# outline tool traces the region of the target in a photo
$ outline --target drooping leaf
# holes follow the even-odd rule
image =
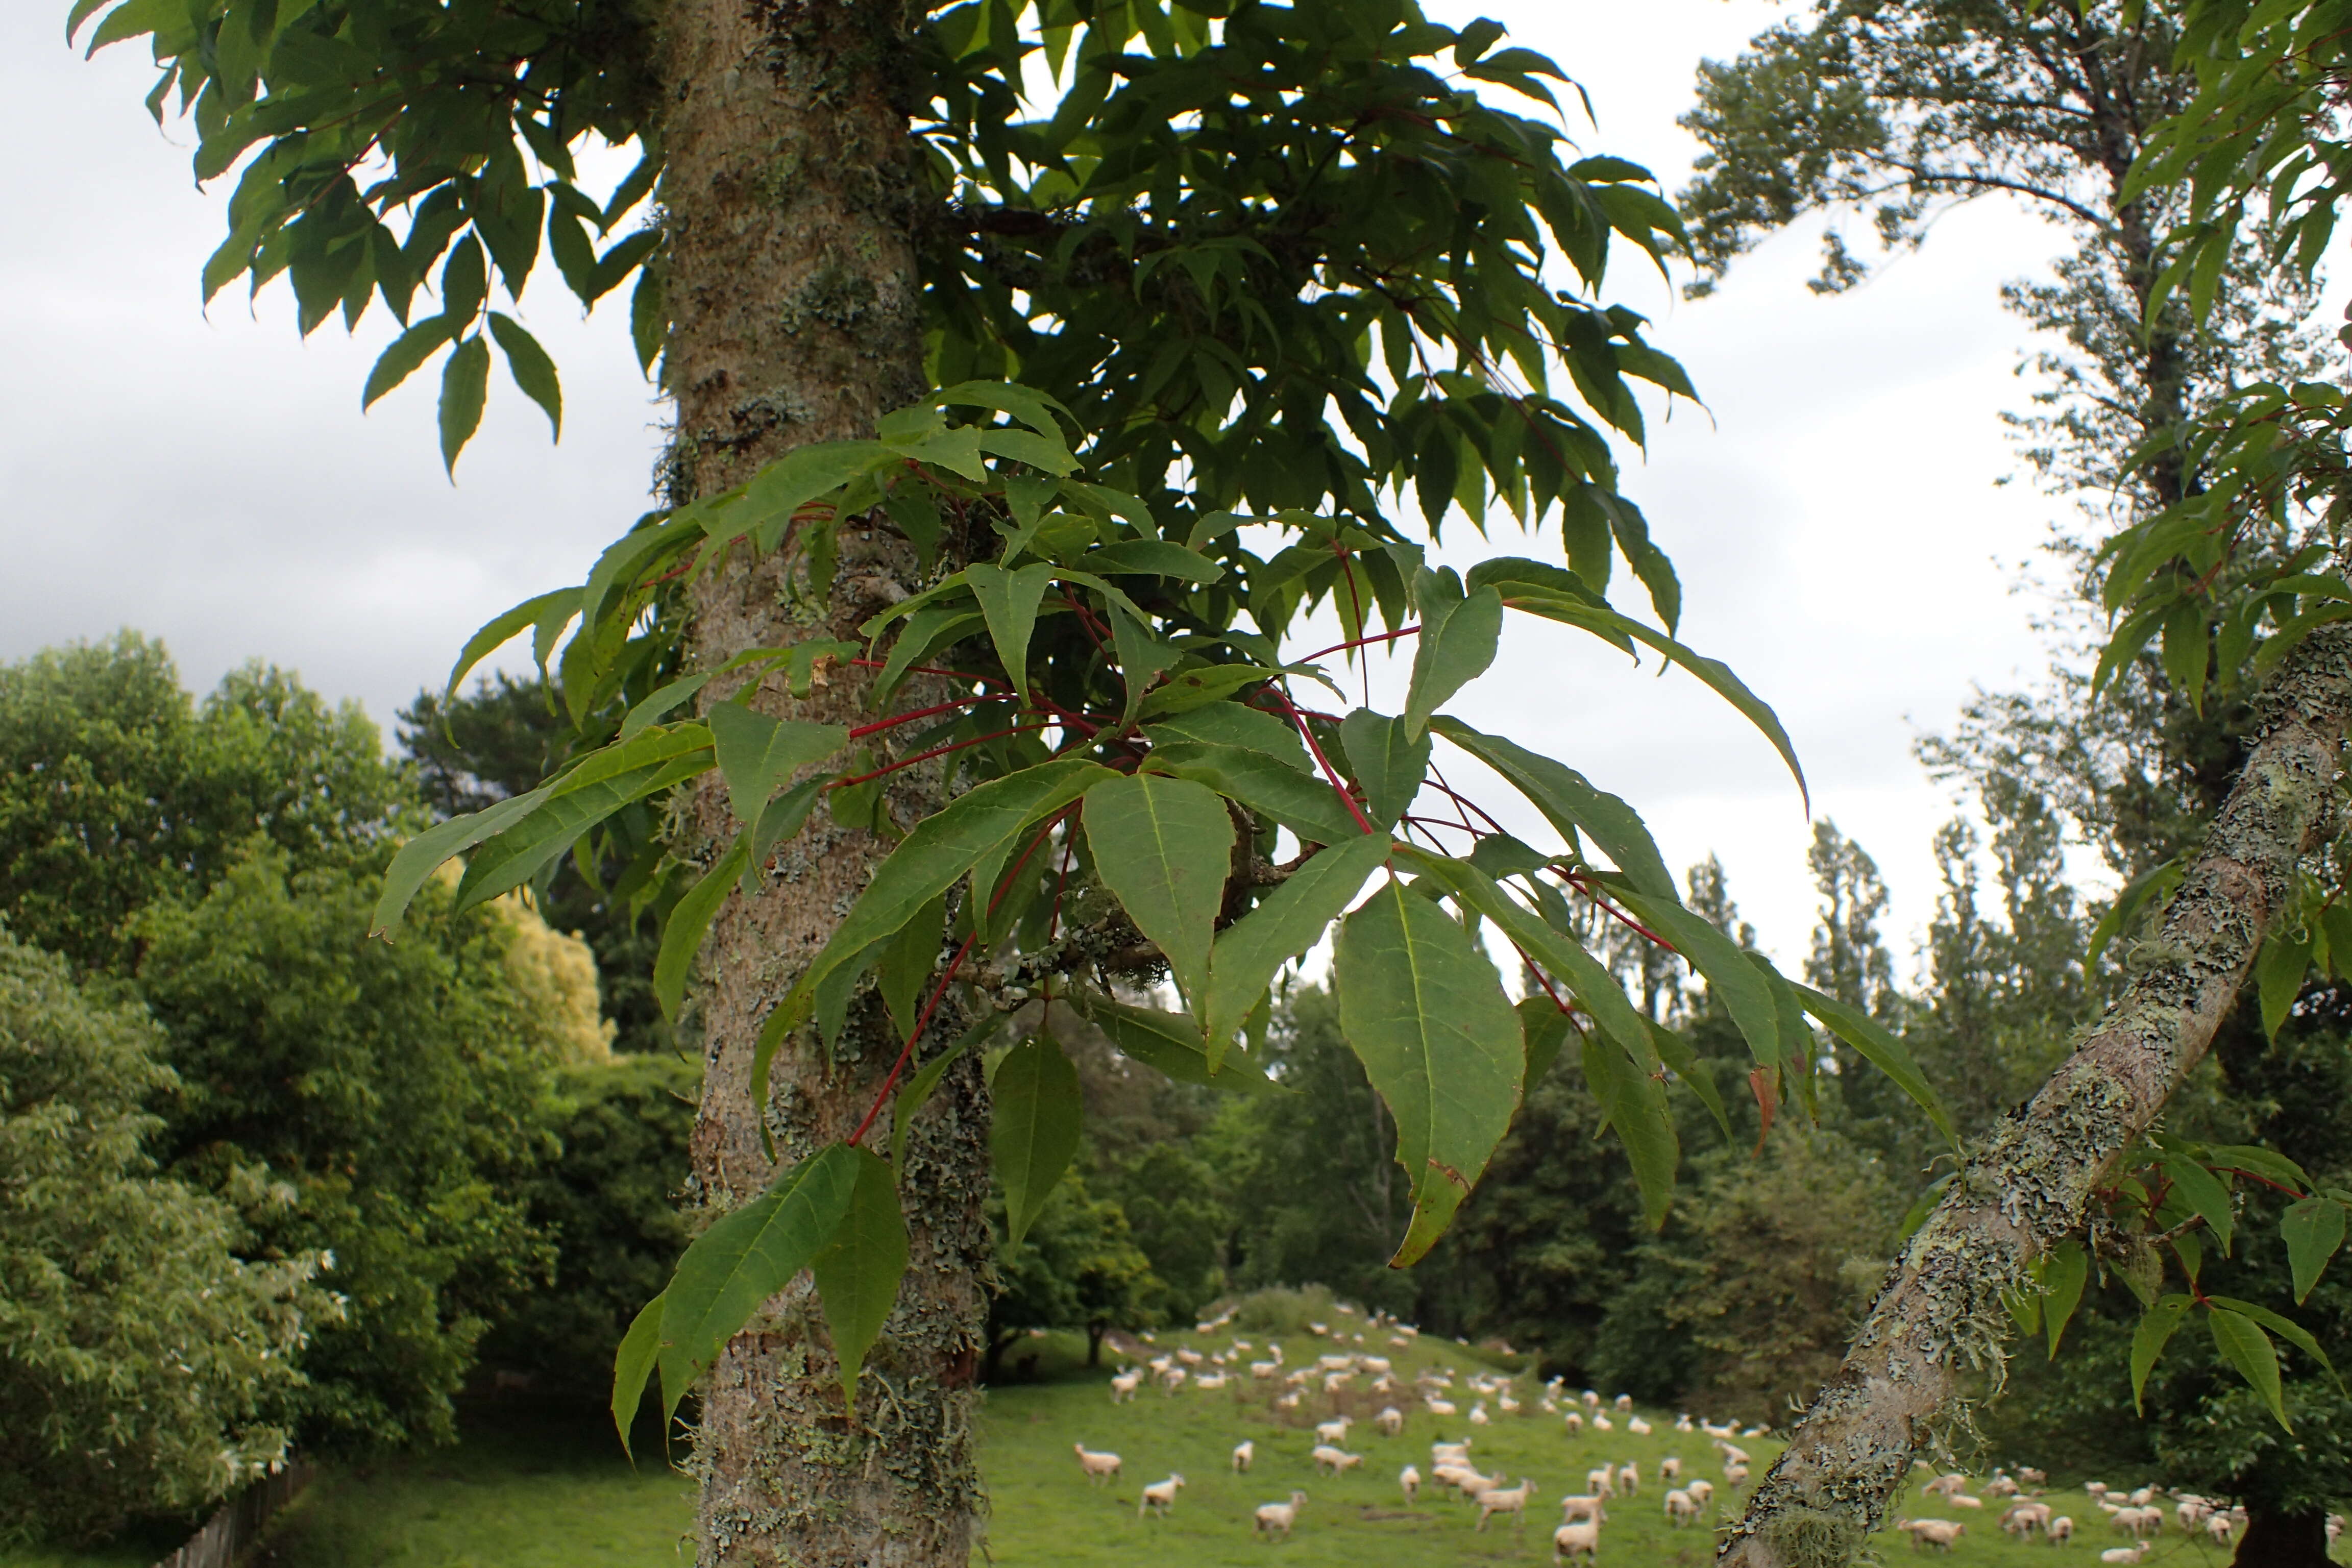
[[[2144,1414],[2144,1393],[2147,1380],[2154,1365],[2193,1302],[2186,1294],[2168,1294],[2145,1311],[2136,1329],[2130,1356],[2130,1371],[2136,1413]]]
[[[625,1454],[633,1459],[630,1435],[660,1347],[660,1330],[666,1298],[658,1293],[636,1315],[616,1351],[610,1409]]]
[[[454,483],[454,466],[460,453],[478,427],[486,402],[490,355],[488,343],[480,332],[458,342],[445,363],[438,406],[440,443],[446,468]]]
[[[1265,752],[1230,745],[1185,742],[1165,745],[1155,753],[1152,765],[1158,771],[1199,782],[1290,829],[1304,842],[1335,846],[1366,835],[1349,813],[1328,781],[1296,771]]]
[[[2318,1342],[2308,1330],[2278,1313],[2260,1305],[2216,1294],[2206,1298],[2212,1305],[2240,1313],[2256,1324],[2287,1340],[2312,1358],[2341,1388],[2341,1379]]]
[[[977,601],[1006,673],[1024,700],[1028,697],[1027,651],[1041,602],[1057,570],[1049,564],[1037,563],[1010,571],[984,562],[968,567],[963,575]]]
[[[941,942],[946,915],[946,896],[943,892],[929,902],[887,944],[881,963],[878,988],[902,1042],[912,1037],[932,984],[931,978],[941,956]]]
[[[1759,1063],[1769,1068],[1779,1065],[1782,1047],[1780,1015],[1770,984],[1738,945],[1706,920],[1669,898],[1650,898],[1619,890],[1616,897],[1638,918],[1673,944],[1676,952],[1707,982],[1710,994],[1723,1004]]]
[[[1944,1136],[1957,1147],[1958,1140],[1948,1113],[1900,1038],[1861,1011],[1831,995],[1790,982],[1805,1011],[1824,1024],[1833,1034],[1881,1070],[1919,1105]]]
[[[442,822],[413,837],[394,857],[372,917],[370,936],[386,936],[398,925],[405,910],[425,881],[449,858],[500,832],[538,808],[553,793],[549,785],[507,799],[479,812]]]
[[[1531,1091],[1556,1062],[1573,1027],[1568,1016],[1547,998],[1538,994],[1522,999],[1515,1007],[1520,1017],[1525,1058],[1523,1082],[1526,1091]]]
[[[993,1109],[991,1135],[995,1168],[1006,1201],[1007,1247],[1017,1247],[1076,1152],[1080,1137],[1082,1108],[1078,1076],[1058,1044],[1043,1027],[1010,1050],[998,1065],[991,1082]]]
[[[1217,701],[1165,718],[1143,729],[1143,737],[1156,746],[1189,742],[1234,746],[1263,752],[1302,773],[1312,775],[1316,770],[1293,724],[1262,710],[1232,701]]]
[[[1642,1074],[1621,1052],[1589,1034],[1580,1041],[1580,1054],[1587,1081],[1625,1149],[1643,1198],[1645,1221],[1654,1231],[1663,1226],[1673,1194],[1679,1157],[1678,1142],[1661,1082]]]
[[[1102,1030],[1121,1054],[1153,1068],[1177,1082],[1195,1084],[1224,1091],[1249,1093],[1266,1091],[1273,1087],[1261,1063],[1241,1049],[1227,1049],[1213,1068],[1204,1049],[1200,1024],[1189,1016],[1134,1005],[1078,986],[1071,989],[1067,998],[1072,1010]]]
[[[768,803],[796,771],[831,757],[848,743],[848,727],[773,718],[730,700],[714,704],[706,717],[716,748],[717,763],[727,782],[731,811],[744,825],[757,823]]]
[[[665,1415],[673,1415],[690,1385],[768,1300],[790,1284],[835,1233],[856,1184],[856,1165],[850,1147],[836,1142],[789,1169],[766,1192],[717,1221],[687,1248],[664,1294],[657,1363],[661,1371]]]
[[[2049,1357],[2054,1361],[2063,1335],[2078,1305],[2088,1277],[2089,1259],[2080,1243],[2070,1239],[2054,1247],[2045,1262],[2042,1278],[2043,1314]]]
[[[2230,1250],[2234,1215],[2230,1194],[2224,1184],[2193,1156],[2178,1149],[2166,1152],[2162,1163],[2179,1198],[2205,1221],[2225,1256]]]
[[[1425,779],[1433,742],[1426,731],[1412,742],[1406,739],[1403,721],[1359,708],[1349,714],[1340,726],[1340,737],[1351,772],[1367,795],[1366,809],[1377,828],[1391,829],[1408,810]]]
[[[2246,1315],[2217,1305],[2208,1305],[2208,1321],[2216,1348],[2232,1364],[2282,1426],[2291,1434],[2294,1430],[2284,1409],[2282,1378],[2275,1347],[2264,1331]]]
[[[475,632],[466,644],[451,671],[440,699],[445,709],[456,694],[459,684],[481,659],[525,630],[545,624],[551,616],[561,615],[566,620],[579,609],[583,589],[572,587],[537,595],[502,613]]]
[[[1210,952],[1225,883],[1232,868],[1234,826],[1227,806],[1214,792],[1199,783],[1140,772],[1099,781],[1085,794],[1082,818],[1097,874],[1141,932],[1166,956],[1180,993],[1196,1008],[1206,999]]]
[[[1391,848],[1386,836],[1359,836],[1313,855],[1244,917],[1216,935],[1210,959],[1207,1001],[1201,1021],[1211,1071],[1217,1069],[1234,1036],[1286,962],[1309,950],[1360,892],[1365,880],[1387,859]]]
[[[1493,768],[1522,793],[1574,847],[1580,829],[1593,840],[1639,891],[1655,898],[1675,899],[1675,882],[1641,817],[1622,798],[1595,787],[1578,772],[1505,739],[1483,733],[1452,718],[1439,717],[1431,727]]]
[[[585,832],[633,802],[649,797],[707,771],[711,763],[708,746],[693,746],[669,760],[649,762],[628,771],[575,784],[560,780],[552,795],[527,816],[496,834],[470,861],[457,891],[456,909],[468,909],[530,882],[545,868],[569,850]]]
[[[908,1259],[908,1237],[892,1163],[866,1150],[852,1148],[853,1181],[848,1203],[832,1237],[810,1261],[839,1369],[845,1409],[854,1413],[856,1382],[865,1359],[895,1307]]]
[[[1518,1100],[1526,1053],[1519,1022],[1491,964],[1459,925],[1435,905],[1391,880],[1343,921],[1334,969],[1344,1033],[1398,1128],[1398,1157],[1414,1191],[1413,1218],[1391,1264],[1401,1268],[1420,1259],[1443,1233],[1507,1130]]]
[[[488,317],[490,332],[503,352],[516,385],[544,411],[551,422],[551,437],[561,439],[562,399],[558,372],[552,358],[529,331],[503,313],[491,311]]]
[[[2312,945],[2308,937],[2298,938],[2284,931],[2273,932],[2260,952],[2255,967],[2263,1026],[2267,1037],[2273,1040],[2298,997],[2310,963]]]
[[[1718,1086],[1686,1038],[1677,1031],[1653,1021],[1650,1031],[1653,1043],[1660,1058],[1703,1102],[1727,1142],[1735,1136]]]
[[[732,845],[674,906],[665,924],[654,971],[655,994],[666,1016],[675,1021],[696,959],[709,927],[749,862],[747,836],[739,836]]]
[[[1013,1016],[1010,1012],[992,1011],[966,1029],[954,1042],[926,1064],[900,1089],[893,1110],[891,1162],[903,1170],[906,1144],[914,1118],[934,1092],[949,1069],[965,1054],[980,1047]]]
[[[2315,1194],[2290,1205],[2282,1217],[2281,1230],[2288,1250],[2295,1301],[2300,1304],[2306,1299],[2328,1262],[2341,1247],[2347,1231],[2344,1206],[2331,1198]]]
[[[1435,710],[1493,664],[1504,615],[1501,596],[1492,586],[1480,588],[1460,599],[1438,599],[1433,605],[1424,598],[1422,625],[1402,721],[1406,741],[1421,740]]]
[[[362,390],[362,410],[404,383],[440,348],[452,340],[453,328],[446,317],[435,316],[407,330],[383,351],[372,369]]]

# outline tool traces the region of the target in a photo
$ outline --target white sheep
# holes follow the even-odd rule
[[[1583,1415],[1572,1410],[1564,1415],[1565,1429],[1571,1435],[1582,1434],[1585,1424]]]
[[[1680,1414],[1675,1425],[1675,1430],[1681,1433],[1689,1433],[1695,1430],[1693,1420],[1688,1413]]]
[[[1560,1500],[1564,1523],[1571,1523],[1582,1520],[1606,1521],[1605,1498],[1598,1494],[1564,1495]]]
[[[1677,1527],[1695,1522],[1700,1511],[1700,1503],[1686,1490],[1678,1489],[1667,1491],[1664,1497],[1664,1510],[1672,1525]]]
[[[1628,1419],[1626,1426],[1628,1432],[1633,1435],[1645,1436],[1651,1435],[1654,1430],[1653,1425],[1645,1419],[1637,1415]]]
[[[1612,1463],[1589,1470],[1586,1479],[1588,1489],[1591,1493],[1606,1496],[1615,1496],[1616,1471]]]
[[[2038,1488],[2045,1486],[2047,1482],[2047,1476],[2044,1471],[2030,1467],[2021,1467],[2017,1474],[2017,1478],[2021,1486],[2028,1488]]]
[[[1696,1478],[1688,1481],[1685,1488],[1704,1506],[1710,1503],[1715,1488],[1711,1481],[1704,1478]]]
[[[1176,1492],[1187,1483],[1181,1474],[1171,1474],[1167,1479],[1143,1487],[1139,1509],[1139,1518],[1154,1511],[1164,1515],[1171,1510]]]
[[[1129,1370],[1117,1374],[1110,1380],[1111,1398],[1114,1405],[1131,1401],[1142,1380],[1142,1373],[1138,1370]]]
[[[1433,1442],[1431,1446],[1433,1463],[1466,1463],[1469,1450],[1472,1445],[1471,1441],[1466,1439],[1459,1443]]]
[[[1580,1397],[1588,1411],[1597,1411],[1601,1404],[1601,1398],[1596,1391],[1590,1389],[1583,1391]]]
[[[1180,1348],[1174,1353],[1175,1359],[1189,1368],[1196,1368],[1201,1365],[1204,1358],[1199,1352],[1187,1348]]]
[[[2075,1530],[2074,1522],[2071,1516],[2062,1516],[2052,1518],[2045,1527],[2044,1533],[2051,1544],[2056,1545],[2071,1541]]]
[[[1320,1471],[1335,1475],[1362,1464],[1362,1456],[1349,1453],[1327,1444],[1318,1444],[1310,1450],[1310,1458]]]
[[[1302,1397],[1300,1391],[1294,1390],[1274,1400],[1274,1407],[1286,1412],[1296,1410],[1299,1406]]]
[[[1963,1523],[1941,1520],[1897,1520],[1895,1528],[1911,1533],[1915,1552],[1931,1545],[1943,1552],[1948,1552],[1966,1529]]]
[[[1748,1464],[1751,1462],[1749,1454],[1745,1450],[1727,1442],[1718,1441],[1714,1445],[1718,1450],[1727,1464]],[[1966,1478],[1958,1478],[1963,1485]],[[1927,1490],[1937,1489],[1932,1485]]]
[[[1592,1416],[1591,1425],[1596,1431],[1605,1432],[1614,1430],[1614,1425],[1607,1415],[1595,1412]]]
[[[1679,1457],[1671,1455],[1664,1458],[1660,1464],[1660,1477],[1663,1483],[1675,1483],[1682,1478],[1683,1463]]]
[[[1455,1405],[1449,1401],[1433,1396],[1424,1398],[1424,1404],[1430,1414],[1441,1416],[1451,1416],[1456,1414],[1457,1408]]]
[[[1254,1462],[1255,1452],[1254,1440],[1245,1440],[1234,1446],[1231,1455],[1232,1470],[1235,1473],[1247,1473]]]
[[[2227,1546],[2230,1542],[2235,1521],[2229,1514],[2216,1512],[2204,1519],[2204,1527],[2210,1539],[2218,1545]]]
[[[2137,1564],[2144,1560],[2149,1549],[2149,1543],[2144,1541],[2133,1547],[2106,1549],[2101,1552],[2100,1557],[2103,1563],[2118,1564]]]
[[[1737,1489],[1745,1484],[1748,1478],[1749,1468],[1745,1463],[1727,1465],[1725,1471],[1726,1485]]]
[[[1286,1541],[1292,1531],[1297,1514],[1307,1499],[1305,1491],[1293,1490],[1286,1502],[1261,1504],[1255,1509],[1254,1516],[1255,1531],[1271,1539],[1277,1533]]]
[[[1622,1413],[1630,1413],[1633,1408],[1633,1402],[1630,1394],[1621,1394],[1613,1400],[1613,1408]]]
[[[1495,1513],[1509,1513],[1515,1516],[1517,1524],[1523,1529],[1525,1524],[1525,1509],[1533,1489],[1532,1481],[1523,1476],[1519,1485],[1515,1489],[1492,1488],[1484,1491],[1479,1498],[1480,1514],[1476,1530],[1483,1531],[1489,1518]]]
[[[1958,1492],[1948,1494],[1948,1500],[1952,1506],[1973,1509],[1980,1509],[1984,1506],[1982,1499]]]
[[[1401,1435],[1404,1422],[1404,1415],[1396,1406],[1391,1405],[1383,1408],[1375,1418],[1374,1423],[1385,1436],[1395,1437]]]
[[[1400,1471],[1398,1480],[1406,1503],[1410,1505],[1415,1502],[1422,1480],[1421,1474],[1415,1466],[1407,1463]]]
[[[1342,1443],[1345,1439],[1348,1429],[1352,1423],[1351,1418],[1343,1414],[1328,1421],[1318,1424],[1314,1429],[1318,1443],[1335,1445]]]
[[[1554,1563],[1556,1568],[1580,1553],[1589,1557],[1597,1564],[1600,1525],[1597,1521],[1589,1521],[1581,1522],[1562,1524],[1554,1532]]]
[[[1489,1424],[1490,1419],[1486,1413],[1485,1404],[1482,1400],[1475,1403],[1467,1417],[1468,1421],[1474,1426],[1482,1426]]]
[[[1119,1474],[1121,1460],[1116,1453],[1089,1451],[1085,1448],[1082,1443],[1074,1443],[1074,1450],[1085,1474],[1090,1481],[1106,1483]]]
[[[2004,1531],[2022,1537],[2032,1534],[2036,1529],[2045,1529],[2053,1512],[2049,1504],[2032,1501],[2020,1501],[2010,1508],[2003,1515],[2000,1523]]]

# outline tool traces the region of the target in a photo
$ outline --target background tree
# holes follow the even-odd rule
[[[341,1316],[336,1299],[311,1283],[325,1261],[313,1250],[251,1263],[238,1258],[244,1223],[232,1205],[158,1173],[145,1146],[161,1123],[146,1105],[174,1088],[157,1032],[133,1001],[89,995],[76,985],[64,959],[26,948],[0,928],[0,1398],[10,1414],[0,1433],[0,1543],[20,1547],[103,1539],[132,1516],[193,1512],[283,1458],[289,1433],[272,1417],[302,1389],[296,1355],[305,1338]],[[266,1183],[245,1180],[238,1194],[266,1212],[272,1200]]]
[[[988,1342],[982,1371],[988,1382],[1000,1380],[1004,1353],[1033,1331],[1079,1329],[1087,1335],[1088,1366],[1098,1365],[1103,1340],[1112,1329],[1137,1330],[1159,1321],[1150,1303],[1165,1289],[1152,1277],[1150,1260],[1133,1244],[1124,1215],[1116,1204],[1089,1196],[1082,1178],[1075,1175],[1057,1184],[1026,1233],[1016,1242],[1008,1241],[1002,1198],[991,1205],[1000,1240],[988,1319]],[[1034,1354],[1015,1363],[1015,1378],[1034,1375]]]

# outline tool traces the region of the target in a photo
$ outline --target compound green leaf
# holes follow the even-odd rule
[[[1072,989],[1067,999],[1073,1010],[1102,1030],[1120,1053],[1157,1070],[1172,1080],[1232,1092],[1264,1092],[1273,1088],[1261,1064],[1241,1049],[1228,1049],[1213,1067],[1204,1050],[1201,1026],[1190,1016],[1136,1006],[1081,987]]]
[[[2289,1206],[2282,1218],[2281,1230],[2288,1250],[2295,1301],[2300,1305],[2308,1296],[2326,1265],[2341,1247],[2347,1231],[2344,1205],[2330,1198],[2314,1194]]]
[[[1367,796],[1366,808],[1376,827],[1391,829],[1406,813],[1423,784],[1433,748],[1433,738],[1425,731],[1413,741],[1406,738],[1404,721],[1360,708],[1350,712],[1340,725],[1341,742],[1351,772]]]
[[[370,936],[385,936],[397,925],[420,888],[443,863],[526,817],[552,795],[552,785],[547,785],[500,802],[481,812],[450,819],[424,831],[404,844],[393,858],[371,921]]]
[[[1232,867],[1234,826],[1231,812],[1215,792],[1199,783],[1145,773],[1103,779],[1086,793],[1082,816],[1097,874],[1141,932],[1167,957],[1179,991],[1196,1008],[1205,1001],[1214,926]]]
[[[2130,1356],[2130,1371],[2136,1412],[2144,1413],[2144,1390],[2149,1373],[2193,1302],[2186,1294],[2168,1294],[2146,1310],[2136,1329]]]
[[[978,603],[1006,673],[1024,700],[1028,697],[1026,653],[1043,598],[1057,570],[1050,564],[1035,563],[1011,571],[982,562],[967,568],[963,576]]]
[[[1422,626],[1402,721],[1406,740],[1421,740],[1435,710],[1493,664],[1504,615],[1501,595],[1489,585],[1457,600],[1423,598]]]
[[[1223,575],[1223,568],[1198,552],[1171,542],[1156,540],[1129,540],[1086,552],[1076,562],[1086,570],[1099,574],[1149,574],[1169,576],[1193,583],[1213,583]]]
[[[2055,1247],[2046,1260],[2042,1279],[2044,1329],[2046,1332],[2049,1357],[2054,1360],[2063,1333],[2081,1300],[2088,1275],[2088,1258],[2079,1242],[2068,1240]]]
[[[767,1300],[791,1283],[835,1234],[856,1184],[856,1150],[837,1142],[793,1166],[762,1194],[717,1221],[688,1247],[664,1293],[657,1361],[662,1378],[665,1415],[673,1414],[692,1384]]]
[[[526,329],[501,312],[490,311],[488,317],[489,330],[506,357],[509,372],[519,389],[541,407],[551,420],[551,438],[561,439],[562,397],[557,368],[552,359]]]
[[[2218,1305],[2208,1305],[2208,1321],[2216,1348],[2232,1364],[2285,1431],[2294,1431],[2284,1409],[2282,1380],[2276,1349],[2266,1332],[2248,1316]]]
[[[2309,965],[2312,945],[2308,938],[2296,939],[2283,932],[2274,932],[2262,948],[2255,967],[2262,1020],[2266,1036],[2274,1040],[2278,1030],[2297,1000]]]
[[[1580,1056],[1587,1081],[1626,1151],[1643,1200],[1645,1219],[1652,1230],[1662,1229],[1673,1194],[1680,1151],[1671,1114],[1666,1108],[1663,1083],[1641,1072],[1622,1053],[1587,1033],[1580,1041]]]
[[[406,331],[384,350],[373,367],[362,389],[362,410],[401,384],[453,336],[453,327],[446,317],[433,317]]]
[[[557,633],[580,608],[583,588],[571,587],[537,595],[500,614],[477,630],[465,645],[447,679],[441,699],[444,707],[455,697],[461,680],[486,657],[525,630],[543,626],[555,620]]]
[[[1398,1158],[1413,1187],[1412,1221],[1391,1264],[1404,1267],[1423,1257],[1443,1233],[1506,1131],[1519,1098],[1526,1052],[1519,1021],[1491,964],[1461,927],[1434,904],[1391,879],[1342,921],[1335,970],[1343,1031],[1398,1126]]]
[[[707,746],[694,746],[675,759],[651,762],[627,771],[572,785],[568,779],[556,782],[555,793],[526,817],[498,833],[469,862],[457,891],[456,908],[463,910],[494,899],[531,880],[540,871],[572,847],[582,835],[625,806],[705,772],[709,764]]]
[[[632,1458],[630,1435],[661,1344],[660,1332],[666,1298],[658,1293],[637,1313],[616,1352],[610,1409],[625,1454]]]
[[[654,973],[656,996],[666,1016],[675,1021],[696,958],[710,925],[750,859],[746,836],[739,836],[733,845],[677,903],[665,923]]]
[[[1184,742],[1161,746],[1150,760],[1154,770],[1201,783],[1291,829],[1304,842],[1335,846],[1366,835],[1326,780],[1300,773],[1268,752],[1234,745]]]
[[[1313,774],[1316,770],[1293,724],[1266,711],[1234,701],[1216,701],[1161,720],[1143,729],[1143,737],[1156,746],[1186,742],[1234,746],[1265,752],[1304,774]]]
[[[478,428],[486,402],[490,355],[488,342],[479,332],[458,342],[445,364],[438,407],[438,423],[441,450],[448,474],[454,483],[454,467],[459,454]]]
[[[856,1380],[865,1359],[895,1307],[908,1259],[908,1235],[891,1163],[869,1152],[853,1147],[850,1152],[854,1173],[849,1201],[831,1238],[810,1262],[839,1368],[845,1408],[854,1412]]]
[[[1860,1010],[1814,989],[1793,982],[1790,983],[1804,1009],[1884,1073],[1919,1105],[1949,1142],[1958,1144],[1946,1109],[1917,1067],[1903,1041]]]
[[[1622,798],[1595,787],[1575,770],[1500,737],[1485,734],[1450,717],[1438,717],[1431,727],[1499,773],[1528,799],[1573,847],[1580,829],[1595,842],[1639,892],[1671,900],[1676,897],[1675,881],[1640,816]]]
[[[1679,955],[1707,982],[1710,995],[1722,1003],[1759,1065],[1777,1067],[1782,1058],[1780,1020],[1771,984],[1740,948],[1714,925],[1670,898],[1651,898],[1614,889],[1617,899],[1648,927],[1670,941]]]
[[[828,759],[848,742],[848,727],[769,717],[733,700],[716,703],[706,716],[715,745],[717,763],[728,784],[731,810],[740,822],[756,823],[769,802],[799,769]]]
[[[2331,1362],[2315,1337],[2304,1327],[2263,1306],[2220,1295],[2206,1298],[2211,1304],[2240,1313],[2260,1326],[2284,1338],[2315,1361],[2331,1378],[2340,1382]]]
[[[1216,935],[1210,959],[1207,1000],[1201,1018],[1211,1071],[1217,1069],[1233,1037],[1285,963],[1310,950],[1360,890],[1365,880],[1387,859],[1391,847],[1386,836],[1358,836],[1310,857],[1248,914]]]
[[[2194,1157],[2179,1150],[2167,1151],[2161,1163],[2173,1184],[2177,1196],[2207,1223],[2225,1256],[2230,1251],[2234,1216],[2230,1194],[2223,1183]]]
[[[1018,1246],[1071,1161],[1080,1140],[1082,1105],[1077,1072],[1056,1042],[1043,1027],[1010,1050],[997,1067],[991,1082],[993,1109],[991,1134],[996,1173],[1006,1195],[1007,1248]]]

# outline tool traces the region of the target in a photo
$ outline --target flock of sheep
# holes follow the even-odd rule
[[[1920,1489],[1924,1496],[1938,1496],[1953,1508],[1982,1509],[1986,1499],[2011,1499],[1999,1521],[2003,1531],[2024,1541],[2038,1534],[2053,1546],[2072,1541],[2077,1529],[2072,1516],[2058,1515],[2037,1496],[2047,1477],[2038,1469],[2021,1467],[2013,1478],[1997,1469],[1979,1497],[1967,1494],[1968,1476],[1956,1472],[1936,1476]],[[2156,1500],[2161,1494],[2150,1485],[2126,1494],[2099,1481],[2085,1481],[2082,1488],[2108,1517],[2112,1528],[2128,1537],[2132,1544],[2105,1549],[2099,1553],[2104,1563],[2135,1564],[2143,1561],[2166,1523],[2166,1509]],[[2169,1494],[2174,1520],[2184,1535],[2201,1532],[2216,1546],[2228,1546],[2248,1518],[2243,1508],[2181,1490]],[[1929,1518],[1898,1520],[1894,1528],[1911,1536],[1915,1549],[1949,1550],[1965,1532],[1965,1521]],[[2341,1534],[2343,1521],[2332,1515],[2326,1524],[2331,1543]]]

